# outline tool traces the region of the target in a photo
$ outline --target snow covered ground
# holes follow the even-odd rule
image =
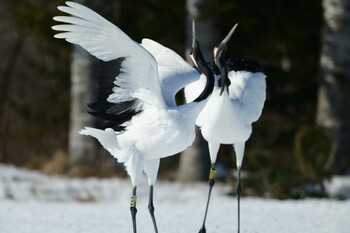
[[[132,229],[129,208],[129,197],[131,189],[129,180],[111,179],[100,180],[94,179],[82,180],[48,176],[35,172],[31,172],[7,166],[0,165],[0,233],[103,233],[107,232],[124,233],[131,233]],[[311,199],[295,201],[291,200],[283,201],[251,197],[242,199],[241,208],[241,233],[350,233],[350,200],[343,201],[320,199]],[[194,184],[185,184],[162,182],[158,182],[155,191],[155,204],[157,221],[160,233],[197,233],[201,225],[207,193],[207,185],[202,183]],[[214,190],[207,222],[207,233],[221,233],[236,232],[236,199],[226,195],[230,187],[220,185],[216,185]],[[148,188],[145,180],[138,191],[138,208],[137,221],[139,233],[153,233],[153,227],[147,210],[148,194]]]

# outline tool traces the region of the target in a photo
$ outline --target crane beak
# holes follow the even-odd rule
[[[219,68],[221,77],[219,81],[219,85],[221,88],[220,96],[224,91],[226,86],[227,91],[230,84],[230,81],[228,77],[228,74],[227,69],[225,64],[226,56],[227,44],[230,40],[238,25],[237,23],[236,23],[227,35],[218,46],[214,48],[214,59],[215,63],[218,67]]]
[[[236,23],[232,28],[228,34],[223,40],[221,43],[222,44],[227,44],[229,41],[231,37],[235,31],[238,25],[238,23]]]

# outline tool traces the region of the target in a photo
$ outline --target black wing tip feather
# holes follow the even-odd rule
[[[137,109],[139,102],[135,99],[129,101],[125,101],[117,103],[112,103],[107,101],[108,97],[113,93],[113,88],[118,86],[115,83],[116,77],[122,73],[121,68],[121,64],[126,59],[123,57],[107,62],[103,62],[101,61],[100,65],[98,83],[98,94],[97,101],[86,105],[92,110],[87,112],[95,117],[100,118],[104,121],[102,126],[100,128],[102,129],[111,128],[118,132],[124,131],[126,127],[122,124],[128,121],[134,116],[140,113],[141,111]]]
[[[101,118],[104,122],[101,129],[111,128],[118,132],[124,131],[126,127],[121,124],[131,120],[131,118],[135,116],[141,112],[141,110],[136,110],[136,107],[139,101],[134,100],[117,103],[111,103],[104,100],[100,100],[91,104],[87,104],[92,111],[87,112],[95,117]]]

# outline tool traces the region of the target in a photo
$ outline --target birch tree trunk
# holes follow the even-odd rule
[[[93,93],[95,92],[94,83],[94,79],[96,75],[96,60],[84,50],[81,47],[74,45],[71,64],[71,106],[70,121],[69,144],[69,161],[71,166],[80,165],[88,165],[94,162],[96,151],[96,145],[94,139],[91,137],[83,136],[77,133],[86,126],[94,126],[94,120],[92,116],[87,113],[87,103],[93,102]]]
[[[318,125],[328,130],[332,144],[332,161],[328,164],[337,170],[337,172],[342,173],[350,170],[350,25],[350,1],[346,0],[323,0],[324,16],[324,22],[322,34],[322,47],[320,63],[321,75],[321,83],[319,89],[318,99],[317,120]]]
[[[208,149],[208,145],[202,136],[200,130],[196,126],[196,138],[192,146],[183,152],[180,159],[178,178],[181,181],[187,182],[194,181],[203,180],[207,180],[210,166],[210,162]],[[212,52],[213,46],[216,41],[215,33],[213,28],[213,24],[209,21],[202,21],[198,19],[199,16],[198,5],[204,1],[202,0],[187,0],[186,3],[187,12],[186,49],[186,61],[191,62],[189,54],[191,48],[192,38],[192,20],[196,18],[196,38],[198,39],[201,49],[206,61],[211,61],[213,56]]]

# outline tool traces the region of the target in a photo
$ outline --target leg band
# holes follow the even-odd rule
[[[215,168],[211,168],[209,174],[209,178],[210,180],[215,179],[216,175],[216,171]]]
[[[131,198],[130,203],[130,207],[136,207],[136,195],[132,195]]]

